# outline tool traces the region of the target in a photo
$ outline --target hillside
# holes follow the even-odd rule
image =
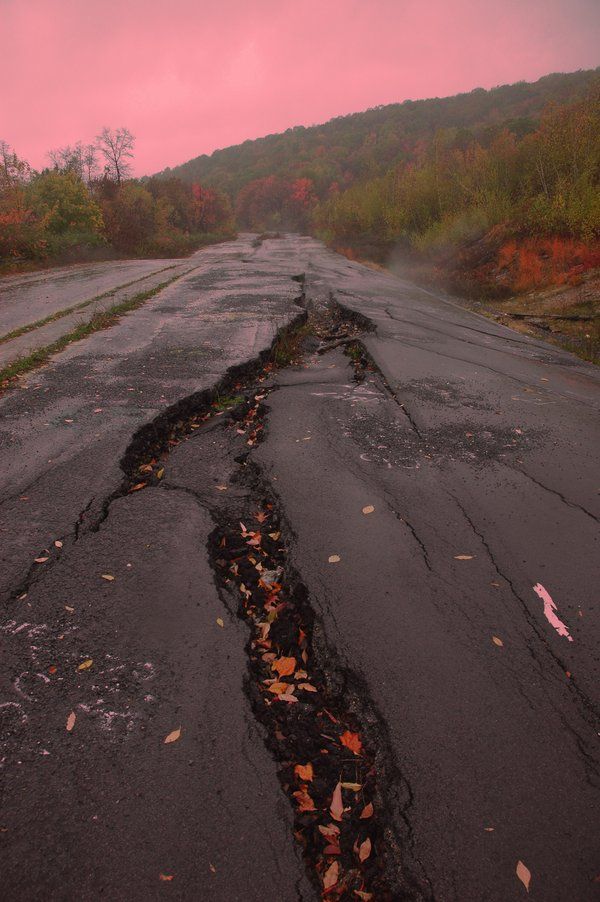
[[[423,142],[428,144],[439,129],[457,129],[465,132],[464,139],[488,143],[501,127],[508,127],[518,138],[533,131],[543,109],[550,103],[561,105],[573,102],[584,95],[600,72],[600,68],[566,74],[550,74],[533,83],[522,82],[486,90],[480,88],[452,97],[403,102],[379,107],[333,119],[324,124],[309,127],[297,126],[282,133],[268,136],[216,151],[211,155],[203,155],[158,174],[165,177],[177,176],[188,182],[197,182],[227,192],[234,201],[240,189],[250,181],[270,176],[277,176],[287,180],[310,178],[318,197],[323,197],[334,183],[343,188],[358,180],[380,175],[399,163],[410,160]]]

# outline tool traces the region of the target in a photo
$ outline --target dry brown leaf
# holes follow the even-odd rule
[[[228,490],[228,486],[224,485],[217,485],[216,488],[219,491],[224,491]]]
[[[298,700],[295,695],[291,694],[291,692],[286,693],[278,694],[277,698],[288,703],[298,703]]]
[[[80,671],[86,670],[90,668],[93,664],[93,660],[90,658],[88,658],[78,665],[77,670]]]
[[[34,559],[35,561],[35,563],[43,563],[47,561],[48,561],[49,558],[47,557],[41,557]]]
[[[333,824],[325,825],[319,825],[318,829],[324,836],[331,837],[337,837],[340,833],[340,829],[337,825]]]
[[[516,867],[516,874],[519,879],[523,884],[527,892],[529,892],[529,887],[531,879],[531,873],[524,863],[519,860]]]
[[[300,811],[316,811],[314,803],[307,790],[304,788],[294,792],[293,795],[296,798]]]
[[[373,804],[370,801],[364,808],[360,816],[360,819],[367,819],[373,816],[374,810]]]
[[[180,739],[181,733],[181,726],[167,735],[164,740],[164,744],[172,743]]]
[[[359,792],[362,788],[362,784],[358,783],[350,782],[342,782],[342,788],[354,791],[355,792]]]
[[[370,857],[372,846],[370,838],[367,837],[364,842],[360,844],[358,852],[359,861],[363,862]]]
[[[312,692],[316,692],[318,691],[316,687],[309,683],[300,683],[299,685],[298,683],[298,688],[307,691]]]
[[[328,562],[331,563],[336,563],[340,561],[341,559],[339,555],[335,554],[328,556]]]
[[[474,556],[470,555],[462,554],[461,555],[457,555],[453,557],[456,558],[454,559],[463,561],[464,560],[472,560]]]
[[[146,483],[145,482],[141,482],[136,484],[129,490],[129,494],[140,490],[146,487]]]
[[[290,685],[286,683],[280,682],[276,682],[267,687],[269,692],[274,694],[279,695],[286,693],[290,689]]]
[[[268,534],[270,538],[271,538],[275,541],[277,541],[280,537],[281,533],[279,531],[275,531]]]
[[[492,640],[493,642],[496,646],[503,647],[504,643],[503,642],[499,637],[493,635]]]
[[[362,513],[366,515],[371,514],[375,509],[373,505],[368,505],[362,508]]]
[[[362,748],[362,744],[358,734],[346,730],[340,737],[340,743],[352,751],[355,755],[359,755]]]
[[[359,897],[361,899],[365,900],[365,902],[369,902],[369,900],[373,899],[373,894],[365,891],[354,890],[355,895]]]
[[[66,610],[71,613],[75,612],[75,608],[71,606],[67,605],[65,605],[65,610]]]
[[[103,574],[101,575],[103,579],[108,581],[112,581],[116,578],[112,575],[108,574]]]
[[[294,770],[295,773],[301,780],[309,782],[313,780],[313,767],[311,762],[304,765],[300,764],[296,764]]]
[[[73,730],[76,720],[76,714],[72,711],[68,716],[66,723],[66,729],[69,733]]]
[[[278,673],[280,677],[292,675],[296,668],[297,662],[294,657],[280,657],[271,664],[271,669]]]
[[[224,628],[224,622],[222,618],[218,617],[216,620],[217,625],[218,625],[222,628]]]
[[[344,809],[342,797],[342,787],[341,782],[338,782],[334,790],[330,807],[330,812],[335,821],[341,821]]]
[[[337,884],[339,877],[339,863],[335,860],[325,872],[323,878],[323,885],[325,890],[328,890]]]

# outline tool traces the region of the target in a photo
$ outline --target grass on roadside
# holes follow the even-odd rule
[[[0,389],[6,389],[19,376],[46,363],[50,358],[65,349],[68,345],[81,340],[96,332],[106,329],[113,325],[124,315],[140,307],[148,300],[178,279],[186,275],[190,269],[163,282],[151,289],[137,294],[132,297],[101,312],[95,314],[86,322],[79,325],[47,346],[35,350],[28,355],[20,358],[0,370]]]
[[[87,300],[55,312],[44,318],[17,328],[8,333],[0,336],[0,345],[8,342],[38,329],[50,323],[57,321],[66,316],[83,309],[95,303],[113,296],[118,292],[161,272],[174,268],[175,264],[173,264],[158,270],[154,273],[149,274],[136,279]]]

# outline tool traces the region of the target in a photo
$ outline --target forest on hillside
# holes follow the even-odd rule
[[[334,119],[322,126],[300,127],[196,158],[159,176],[197,180],[229,195],[239,227],[254,230],[299,230],[316,234],[347,254],[387,263],[391,254],[443,267],[464,288],[503,294],[566,278],[576,278],[581,271],[600,264],[600,73],[599,69],[546,76],[533,84],[521,83],[440,99],[408,101]]]

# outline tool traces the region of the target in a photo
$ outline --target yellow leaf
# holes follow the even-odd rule
[[[312,692],[316,692],[318,691],[316,687],[309,683],[299,683],[297,688],[307,691]]]
[[[375,509],[373,505],[368,505],[362,508],[362,513],[366,515],[373,513]]]
[[[216,623],[222,628],[224,628],[224,623],[223,619],[219,617],[219,618],[216,619]]]
[[[76,720],[76,714],[72,711],[69,715],[66,722],[66,729],[69,733],[73,730]]]
[[[351,790],[357,792],[361,790],[363,784],[348,782],[342,782],[342,788]]]
[[[158,479],[162,479],[162,478],[164,474],[164,466],[157,471],[156,475]]]
[[[92,665],[93,663],[93,659],[89,659],[84,660],[77,668],[78,671],[81,671],[89,669]]]
[[[496,636],[492,636],[492,640],[496,646],[501,647],[503,647],[504,644],[502,640]]]
[[[276,682],[268,687],[268,691],[274,694],[279,695],[285,693],[290,689],[290,685],[286,683],[282,682]]]
[[[454,556],[456,560],[469,560],[473,559],[473,555],[460,554],[462,555],[458,555]]]
[[[180,739],[181,733],[181,728],[178,728],[167,735],[164,740],[164,744],[172,743]]]
[[[110,581],[112,581],[116,578],[112,575],[108,574],[102,574],[102,578],[105,580]]]
[[[341,559],[339,555],[335,554],[329,556],[328,561],[330,563],[336,563],[340,561]]]
[[[524,885],[527,892],[529,892],[529,886],[531,878],[531,873],[524,863],[519,860],[516,867],[516,874],[519,879]]]

